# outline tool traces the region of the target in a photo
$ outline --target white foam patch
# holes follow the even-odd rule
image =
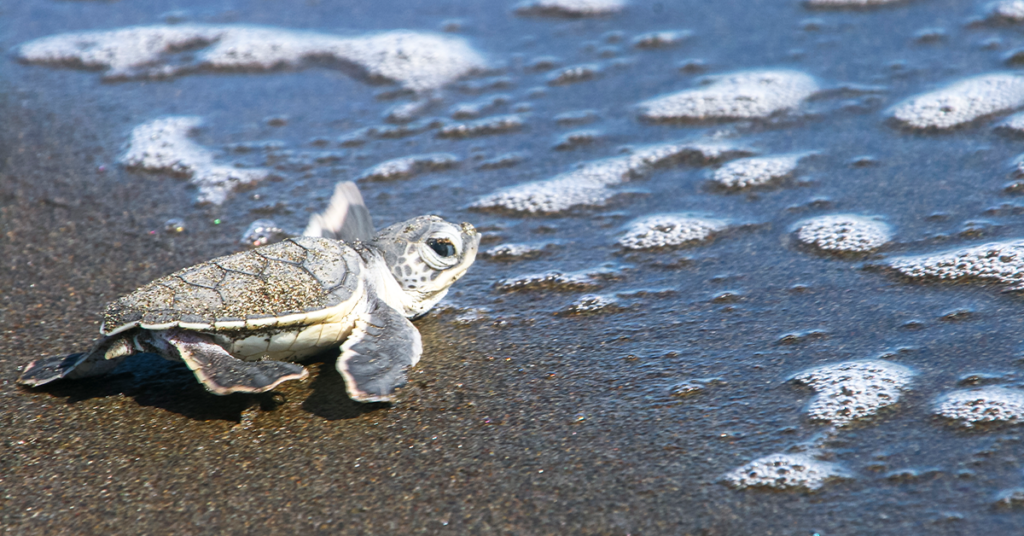
[[[993,506],[999,509],[1019,509],[1024,507],[1024,488],[1012,488],[1010,489],[1004,490],[997,494],[993,503]]]
[[[996,125],[997,129],[1014,133],[1019,135],[1024,133],[1024,112],[1019,112],[1008,117]]]
[[[631,223],[625,235],[619,239],[618,244],[627,249],[637,250],[700,244],[709,241],[715,233],[725,229],[727,225],[724,221],[695,217],[684,214],[662,214],[643,218]]]
[[[547,180],[526,183],[498,191],[474,202],[470,207],[480,209],[499,209],[529,213],[555,213],[579,206],[601,206],[617,193],[607,187],[626,182],[635,177],[646,175],[659,165],[665,165],[676,160],[689,159],[705,163],[752,154],[751,151],[720,142],[677,142],[639,148],[629,155],[585,163],[575,170],[561,174]]]
[[[170,76],[186,73],[200,68],[261,71],[284,67],[299,67],[307,60],[328,58],[357,65],[371,77],[393,81],[415,91],[434,89],[486,66],[484,58],[463,40],[457,37],[402,30],[357,37],[344,37],[328,34],[256,26],[154,25],[111,30],[61,34],[31,41],[19,47],[18,56],[26,62],[56,65],[69,64],[106,70],[105,76],[112,78]],[[206,47],[197,52],[193,61],[182,64],[169,61],[183,48]]]
[[[514,114],[499,115],[461,123],[455,123],[443,126],[437,133],[437,137],[444,138],[459,138],[512,132],[520,129],[526,124],[522,116]]]
[[[1012,23],[1018,23],[1024,21],[1024,0],[1004,0],[989,5],[988,10],[989,19],[994,20],[999,20]]]
[[[789,176],[794,173],[800,161],[807,154],[790,154],[774,156],[746,158],[727,163],[713,173],[712,180],[722,186],[729,189],[740,189],[761,186]]]
[[[520,260],[534,258],[541,255],[544,251],[546,246],[545,244],[532,244],[510,243],[495,246],[480,253],[483,258],[498,260]]]
[[[851,478],[850,474],[838,464],[819,460],[807,453],[787,454],[777,453],[757,459],[724,475],[723,480],[737,488],[765,488],[781,490],[805,490],[810,491],[821,489],[828,481]]]
[[[357,179],[364,181],[390,181],[410,178],[415,175],[422,173],[449,169],[458,165],[461,161],[457,156],[446,153],[432,153],[428,154],[414,155],[389,160],[376,165],[363,172]]]
[[[623,0],[529,0],[518,4],[514,8],[516,13],[521,15],[564,16],[579,17],[609,15],[617,13],[625,8],[628,3]]]
[[[153,120],[135,127],[131,134],[128,151],[118,160],[127,167],[155,172],[165,172],[186,177],[199,189],[198,203],[222,204],[233,189],[262,180],[268,176],[268,171],[261,169],[247,169],[214,164],[214,152],[189,140],[189,134],[203,122],[199,117],[177,116]]]
[[[556,271],[543,273],[523,275],[499,281],[495,286],[498,290],[507,292],[512,291],[549,289],[559,291],[578,291],[595,289],[601,287],[601,282],[589,273],[564,273]]]
[[[1024,391],[992,386],[979,389],[954,391],[941,397],[934,406],[934,413],[956,421],[961,425],[968,428],[980,423],[1001,422],[1020,423],[1024,414]]]
[[[1024,106],[1024,78],[1007,73],[993,73],[963,80],[938,90],[912,97],[893,108],[892,116],[906,126],[919,129],[950,129],[990,115],[1007,112]]]
[[[806,0],[806,5],[815,8],[839,8],[864,7],[881,6],[901,2],[905,0]]]
[[[622,309],[617,298],[613,296],[600,295],[594,294],[587,294],[578,299],[559,312],[560,315],[583,315],[615,312]]]
[[[887,243],[890,239],[891,234],[888,227],[885,223],[864,217],[853,215],[827,215],[808,220],[800,224],[796,233],[797,239],[803,243],[823,251],[839,253],[865,253],[875,250]]]
[[[633,39],[632,45],[637,48],[660,48],[673,46],[691,37],[693,32],[685,31],[659,31],[642,34]]]
[[[811,76],[801,72],[786,70],[759,70],[707,77],[707,87],[687,90],[645,101],[639,104],[641,116],[646,119],[658,121],[673,120],[693,121],[721,119],[751,119],[766,118],[776,113],[795,108],[820,89],[817,83]]]
[[[909,369],[891,362],[876,360],[846,362],[817,368],[803,372],[793,377],[793,381],[807,385],[818,393],[809,403],[807,411],[812,420],[828,422],[836,426],[845,426],[858,419],[874,415],[881,409],[896,403],[915,374]]]
[[[1010,285],[1016,288],[1024,287],[1024,240],[999,242],[937,254],[897,258],[889,262],[889,266],[906,276],[913,278],[933,278],[943,280],[974,279],[987,280]]]

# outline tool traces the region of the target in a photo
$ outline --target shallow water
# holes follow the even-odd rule
[[[1023,151],[1012,128],[994,128],[1022,105],[1012,91],[973,100],[955,84],[989,74],[1018,75],[1011,52],[1024,44],[1020,26],[986,20],[988,3],[923,0],[854,10],[810,9],[797,2],[631,2],[602,16],[574,16],[487,2],[259,5],[231,2],[77,2],[30,0],[0,6],[0,110],[0,230],[3,234],[0,330],[0,525],[6,533],[197,532],[294,533],[295,527],[327,533],[936,534],[1016,533],[1024,529],[1020,403],[1023,323],[1012,258],[959,266],[956,282],[915,277],[896,262],[1024,238],[1024,212],[1015,167]],[[435,312],[418,322],[426,353],[394,406],[349,401],[329,353],[311,364],[311,380],[256,397],[208,395],[184,366],[143,355],[107,378],[28,391],[13,384],[22,366],[39,357],[82,350],[94,336],[104,303],[178,268],[289,232],[300,233],[311,213],[323,209],[337,180],[357,179],[378,227],[427,212],[472,223],[485,232],[482,256]],[[181,23],[237,28],[264,27],[356,40],[382,31],[411,30],[461,39],[487,62],[487,68],[437,89],[361,72],[367,67],[323,55],[268,70],[202,65],[206,43],[194,43],[149,66],[161,76],[105,80],[103,71],[23,61],[20,45],[57,34]],[[204,203],[195,178],[124,168],[133,129],[163,117],[199,117],[202,123],[185,144],[209,165],[268,170],[264,179],[227,192],[221,204]],[[714,81],[748,71],[803,74],[818,86],[810,96],[733,89],[709,102],[745,112],[656,121],[643,117],[645,101],[722,87]],[[635,223],[664,213],[715,222],[714,232],[673,249],[627,249],[619,244]],[[798,228],[833,215],[854,216],[885,236],[866,247],[827,248],[800,240]],[[725,188],[714,171],[751,156],[807,155],[788,173]],[[544,191],[556,212],[497,209],[482,201],[523,191]],[[894,363],[900,387],[833,372],[863,359]],[[761,478],[804,463],[808,485]],[[914,123],[900,109],[940,114]],[[652,147],[676,147],[670,156],[649,157]],[[807,380],[829,370],[827,389]]]

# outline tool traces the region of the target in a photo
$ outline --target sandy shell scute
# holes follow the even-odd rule
[[[360,287],[358,281],[361,272],[358,254],[350,247],[341,242],[322,238],[300,237],[216,259],[187,268],[152,282],[130,294],[111,303],[106,310],[101,332],[110,335],[137,326],[150,329],[164,329],[176,326],[191,329],[213,330],[238,329],[245,323],[252,327],[288,317],[302,321],[304,315],[346,302]]]

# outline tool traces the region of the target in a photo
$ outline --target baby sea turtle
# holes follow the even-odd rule
[[[390,226],[375,234],[369,213],[353,182],[339,184],[327,212],[312,217],[304,236],[218,258],[182,270],[152,282],[108,305],[100,331],[103,336],[89,352],[41,359],[29,364],[17,382],[34,387],[64,378],[82,378],[106,374],[135,352],[153,352],[171,360],[183,360],[207,389],[216,394],[267,392],[286,380],[305,379],[308,370],[293,362],[340,344],[341,352],[336,365],[352,398],[362,402],[388,401],[406,381],[406,369],[418,363],[422,350],[420,334],[411,322],[436,305],[474,261],[481,237],[470,223],[452,224],[436,216],[422,216]]]

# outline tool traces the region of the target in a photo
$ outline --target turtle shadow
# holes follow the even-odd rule
[[[392,407],[390,403],[364,403],[353,400],[348,396],[346,387],[342,377],[335,368],[335,364],[339,351],[319,355],[302,364],[316,370],[310,370],[313,379],[310,385],[311,393],[302,403],[302,409],[328,421],[354,419],[367,413]]]
[[[86,400],[122,395],[130,397],[141,406],[158,408],[198,421],[218,420],[239,423],[242,419],[242,413],[257,403],[266,412],[275,408],[281,403],[272,393],[250,394],[239,393],[222,396],[211,394],[197,382],[193,373],[182,363],[169,361],[154,354],[140,353],[122,363],[110,374],[100,377],[58,382],[30,389],[34,392],[40,392],[63,398],[70,406]]]

